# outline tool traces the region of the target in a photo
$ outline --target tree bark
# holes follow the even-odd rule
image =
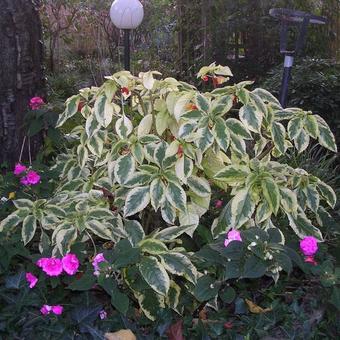
[[[0,89],[0,164],[5,164],[10,167],[18,160],[22,143],[24,139],[25,133],[23,126],[25,113],[27,112],[30,98],[36,96],[43,96],[45,83],[44,81],[42,64],[43,60],[43,49],[41,24],[38,11],[37,12],[36,3],[31,0],[0,0]],[[34,138],[31,142],[31,147],[32,157],[38,151],[40,138]],[[28,146],[27,141],[24,150],[24,156],[27,160]]]

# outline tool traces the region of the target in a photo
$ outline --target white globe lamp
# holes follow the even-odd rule
[[[110,16],[111,20],[116,27],[124,30],[124,65],[126,70],[130,70],[130,30],[137,28],[141,23],[143,19],[144,15],[144,11],[143,6],[139,0],[115,0],[112,4],[110,10]]]

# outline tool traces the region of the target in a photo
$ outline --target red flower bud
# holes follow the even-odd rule
[[[209,77],[206,75],[202,76],[201,78],[204,82],[208,82],[209,81]]]
[[[121,93],[124,94],[129,95],[130,92],[128,88],[126,87],[122,87],[121,89]]]
[[[233,324],[230,320],[229,322],[224,323],[224,328],[227,329],[232,329],[233,328]]]

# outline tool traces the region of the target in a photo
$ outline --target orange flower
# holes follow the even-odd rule
[[[186,108],[188,111],[193,110],[197,110],[198,108],[195,104],[191,103],[188,103],[186,106]]]

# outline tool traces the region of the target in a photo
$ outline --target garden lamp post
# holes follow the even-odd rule
[[[141,23],[143,19],[144,13],[143,6],[139,0],[115,0],[111,6],[110,13],[110,17],[114,25],[119,29],[123,29],[124,33],[124,66],[125,70],[130,70],[130,31],[138,27]]]
[[[302,52],[306,38],[307,28],[309,24],[325,24],[327,20],[325,17],[318,16],[308,13],[300,11],[280,8],[275,8],[268,11],[271,16],[280,20],[281,27],[280,32],[280,53],[284,55],[284,67],[279,100],[283,108],[286,106],[289,82],[295,55],[298,55]],[[297,27],[298,34],[296,35],[295,48],[289,50],[287,46],[288,44],[288,39],[289,27]]]

